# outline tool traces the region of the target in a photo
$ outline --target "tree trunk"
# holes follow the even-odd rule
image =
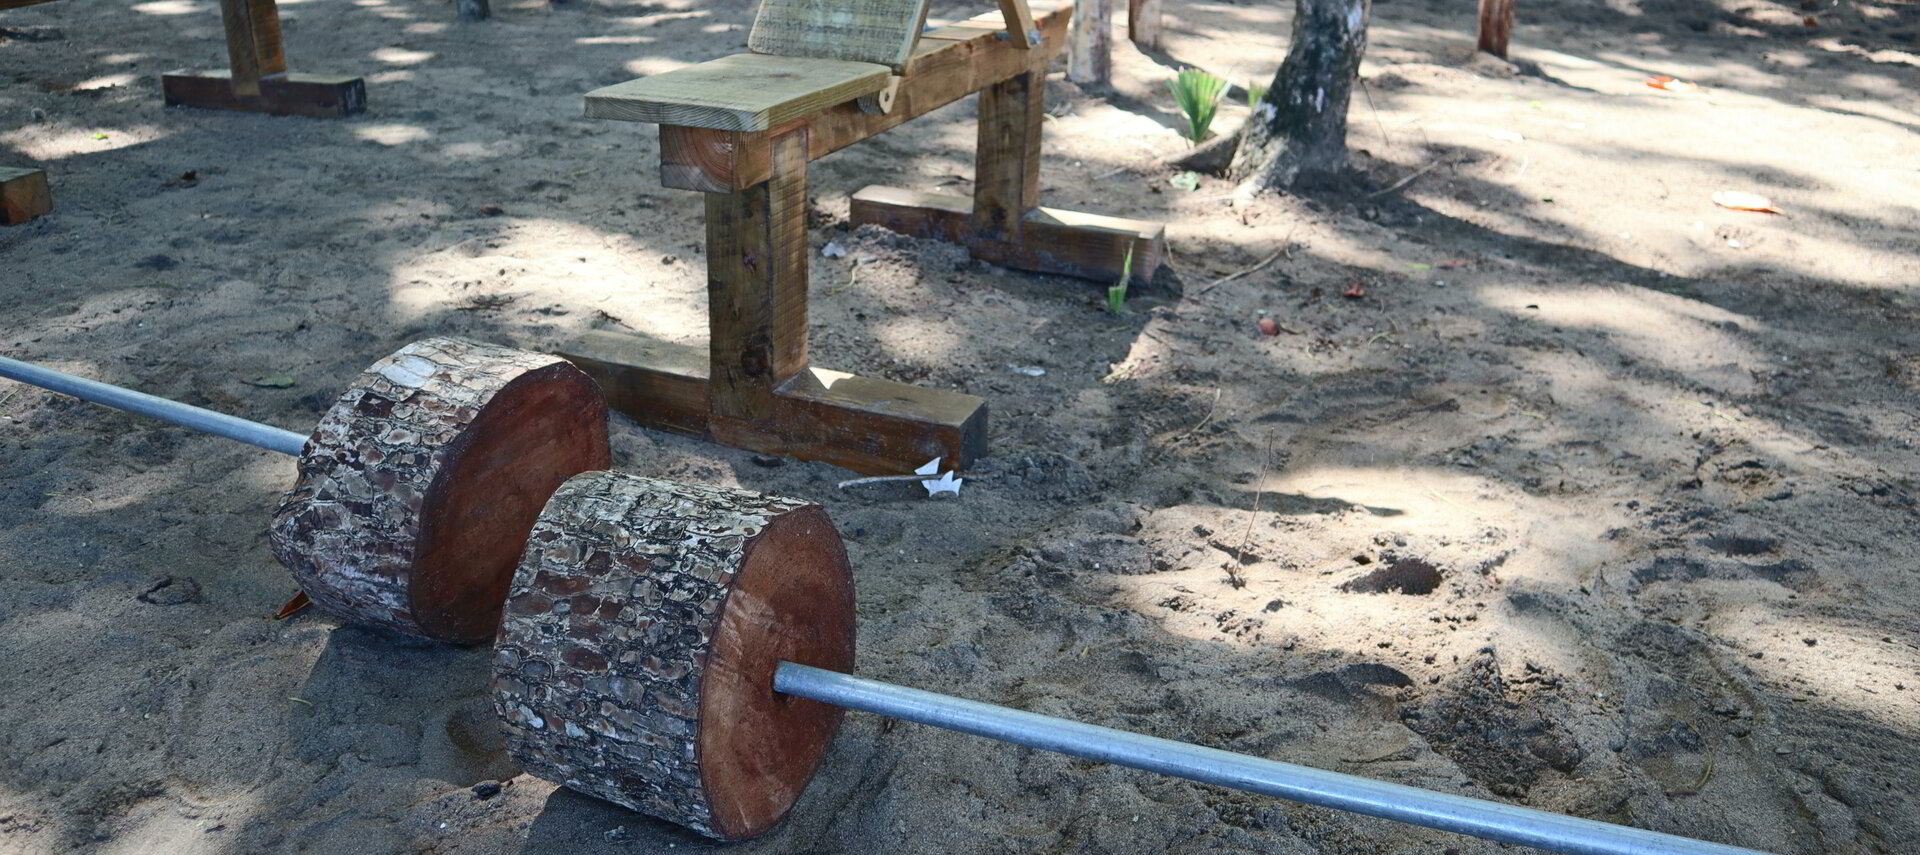
[[[1514,20],[1514,0],[1479,0],[1479,22],[1478,49],[1502,59],[1507,59],[1510,36]]]
[[[1086,85],[1109,85],[1112,74],[1111,43],[1112,24],[1111,13],[1113,0],[1075,0],[1069,36],[1069,52],[1068,79],[1074,83]]]
[[[751,839],[778,822],[800,797],[837,730],[841,709],[772,693],[773,671],[782,660],[845,672],[854,666],[855,605],[850,567],[839,535],[821,506],[737,489],[680,484],[616,472],[591,472],[573,478],[558,490],[536,523],[511,587],[496,649],[494,692],[513,756],[529,773],[723,840]]]
[[[1347,170],[1346,127],[1350,96],[1365,48],[1370,0],[1297,0],[1289,52],[1263,99],[1248,122],[1230,174],[1243,179],[1243,188],[1251,191],[1286,190],[1301,182],[1337,176]]]

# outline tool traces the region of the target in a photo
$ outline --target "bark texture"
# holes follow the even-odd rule
[[[433,338],[411,344],[368,368],[319,422],[299,462],[299,480],[274,517],[270,532],[274,552],[314,602],[345,619],[432,638],[472,642],[491,636],[523,536],[549,493],[571,474],[608,465],[605,404],[591,380],[560,358],[456,338]],[[474,544],[511,543],[495,583],[484,577],[497,558],[475,554]],[[437,554],[450,569],[445,579],[431,579],[423,566]],[[515,524],[503,508],[525,515],[518,532],[500,531]],[[512,400],[483,421],[487,408],[502,396]],[[545,406],[545,412],[516,412],[533,400]],[[517,448],[501,449],[501,440],[532,440]],[[456,606],[480,617],[443,614]],[[485,459],[463,468],[470,451]],[[499,491],[492,496],[471,496],[475,488]],[[432,597],[421,596],[429,586],[439,589]]]
[[[1365,49],[1370,0],[1297,0],[1289,51],[1264,97],[1249,119],[1231,171],[1250,191],[1285,190],[1305,180],[1335,177],[1347,169],[1346,127],[1350,97]]]
[[[1478,50],[1491,54],[1502,59],[1507,59],[1510,37],[1514,22],[1514,0],[1479,0],[1478,13]]]
[[[495,700],[514,760],[539,777],[724,840],[757,836],[784,816],[811,776],[838,722],[839,711],[813,702],[777,697],[771,691],[772,666],[781,658],[842,669],[852,667],[852,593],[843,545],[817,505],[739,490],[686,485],[618,473],[597,472],[575,477],[559,489],[537,523],[512,586],[495,656]],[[793,620],[824,631],[812,652],[777,644]],[[776,592],[751,578],[801,584]],[[747,751],[746,774],[728,756]]]

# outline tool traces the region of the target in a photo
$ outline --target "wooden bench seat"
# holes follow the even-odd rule
[[[732,131],[762,131],[883,90],[891,72],[887,66],[872,63],[747,53],[739,54],[598,89],[586,95],[586,117]]]

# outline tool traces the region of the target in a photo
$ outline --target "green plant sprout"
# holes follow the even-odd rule
[[[1188,124],[1187,138],[1191,144],[1196,145],[1205,139],[1218,107],[1228,85],[1225,79],[1196,68],[1188,68],[1179,71],[1176,77],[1169,81],[1169,86]]]
[[[1131,266],[1133,255],[1133,247],[1129,246],[1123,264],[1122,274],[1118,282],[1107,289],[1107,309],[1110,314],[1118,314],[1123,311],[1131,275]]]
[[[1250,110],[1256,110],[1263,100],[1268,89],[1268,85],[1249,80],[1246,87],[1247,95],[1247,105]]]

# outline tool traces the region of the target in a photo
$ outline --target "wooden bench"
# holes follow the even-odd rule
[[[166,105],[327,118],[344,117],[364,110],[366,98],[364,81],[356,76],[298,74],[288,72],[275,0],[220,0],[230,60],[230,72],[175,72],[162,75],[162,87]]]
[[[662,184],[705,193],[711,342],[705,350],[627,334],[594,332],[563,352],[602,383],[613,405],[644,424],[697,435],[729,445],[833,463],[868,473],[905,473],[937,456],[956,469],[985,453],[987,405],[978,397],[813,369],[807,357],[807,163],[976,92],[981,95],[973,198],[868,186],[853,196],[852,220],[962,244],[979,258],[1016,268],[1117,282],[1130,254],[1134,282],[1151,279],[1165,250],[1162,224],[1039,208],[1039,162],[1045,71],[1066,41],[1070,7],[1029,12],[1023,0],[1002,0],[1002,11],[923,32],[927,0],[765,0],[749,37],[749,52],[604,88],[585,97],[588,117],[659,124]]]

